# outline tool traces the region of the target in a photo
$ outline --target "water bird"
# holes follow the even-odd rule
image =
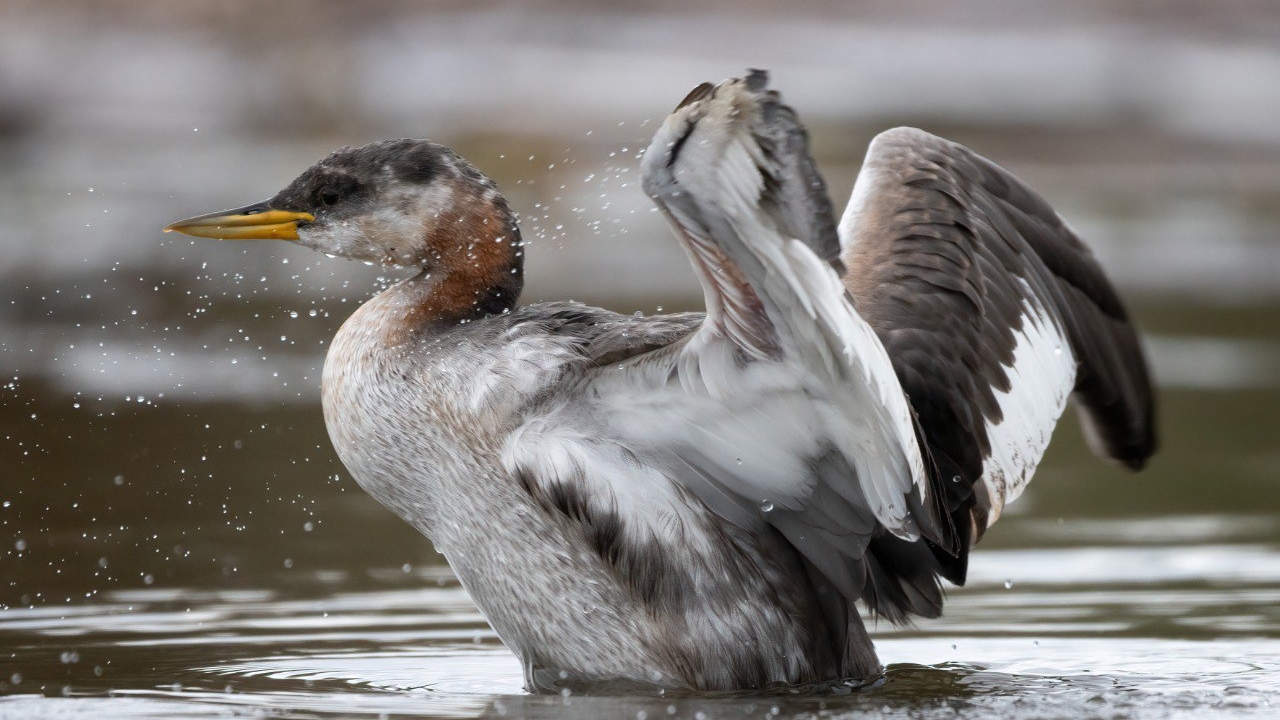
[[[208,238],[284,238],[324,253],[413,270],[413,274],[363,304],[342,326],[328,350],[322,380],[325,424],[338,455],[361,487],[432,540],[504,643],[520,658],[528,689],[639,687],[697,691],[743,690],[876,680],[883,671],[856,604],[893,622],[941,614],[943,580],[963,585],[969,551],[1028,482],[1068,401],[1073,398],[1094,452],[1137,470],[1155,450],[1153,394],[1138,335],[1095,257],[1062,218],[1021,180],[967,148],[917,129],[892,128],[873,139],[846,210],[838,222],[797,115],[755,70],[745,77],[696,87],[664,122],[642,158],[643,185],[687,252],[704,293],[706,312],[636,317],[565,301],[519,305],[524,252],[516,217],[492,181],[447,147],[425,140],[396,140],[337,150],[265,202],[177,222],[165,229]]]

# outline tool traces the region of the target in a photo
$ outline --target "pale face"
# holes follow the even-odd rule
[[[242,208],[191,218],[165,228],[192,235],[228,239],[289,239],[326,254],[390,266],[429,267],[441,254],[440,242],[450,243],[460,217],[468,213],[484,219],[494,208],[482,208],[476,198],[499,198],[490,181],[444,146],[425,140],[385,141],[354,149],[343,148],[311,167],[270,200]]]
[[[426,141],[394,141],[352,150],[340,150],[306,171],[267,204],[274,208],[307,212],[314,218],[297,226],[298,243],[327,254],[392,266],[420,266],[429,255],[428,240],[440,230],[440,218],[448,213],[456,199],[458,184],[457,162],[451,151]]]
[[[391,266],[418,266],[427,252],[427,240],[438,228],[438,219],[451,205],[455,191],[450,183],[439,179],[425,186],[392,181],[391,177],[383,177],[372,187],[369,201],[358,197],[340,201],[331,208],[319,207],[313,213],[315,220],[298,225],[298,242],[307,247],[331,255]]]

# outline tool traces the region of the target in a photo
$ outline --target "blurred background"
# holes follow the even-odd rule
[[[280,243],[222,243],[163,235],[159,229],[175,219],[267,198],[333,148],[393,137],[428,137],[452,146],[496,180],[520,216],[529,248],[525,301],[574,298],[624,312],[696,309],[701,296],[684,256],[638,186],[638,157],[666,113],[696,84],[764,67],[805,122],[837,207],[847,198],[869,139],[888,126],[915,125],[971,146],[1037,187],[1092,245],[1143,327],[1160,386],[1164,449],[1145,474],[1130,476],[1088,458],[1073,422],[1064,422],[1035,483],[984,542],[984,549],[1142,547],[1177,551],[1136,562],[1181,567],[1169,603],[1180,603],[1185,582],[1226,583],[1227,595],[1264,583],[1268,607],[1280,602],[1274,569],[1260,581],[1251,551],[1273,565],[1280,528],[1280,7],[1266,0],[933,3],[920,0],[774,3],[592,2],[166,2],[138,0],[0,0],[0,609],[0,691],[47,693],[99,683],[131,684],[113,635],[86,659],[107,618],[125,628],[135,608],[191,613],[216,603],[288,597],[319,601],[356,588],[407,589],[452,582],[427,542],[363,495],[331,453],[317,393],[325,344],[352,309],[396,276]],[[1244,614],[1244,635],[1273,633],[1276,617],[1257,607]],[[978,550],[976,577],[1003,581]],[[1077,566],[1086,578],[1112,561],[1105,555]],[[1172,621],[1155,634],[1199,633]],[[154,618],[127,632],[153,633]]]

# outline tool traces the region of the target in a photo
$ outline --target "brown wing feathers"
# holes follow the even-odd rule
[[[1062,325],[1078,364],[1074,396],[1101,442],[1095,450],[1137,469],[1155,449],[1153,394],[1140,343],[1119,299],[1094,257],[1044,200],[1007,172],[963,147],[917,130],[899,129],[881,135],[872,146],[860,180],[861,208],[842,224],[848,288],[860,313],[877,331],[918,416],[932,464],[933,482],[945,498],[961,544],[956,555],[927,543],[910,543],[885,535],[872,542],[869,584],[896,588],[898,593],[882,590],[864,599],[892,619],[902,611],[927,615],[938,607],[920,566],[952,581],[964,582],[969,547],[987,527],[989,504],[979,483],[990,447],[985,425],[1001,420],[995,391],[1009,392],[1016,333],[1028,295]]]
[[[958,145],[947,143],[967,155],[982,176],[982,188],[995,200],[1013,227],[1043,265],[1058,293],[1059,308],[1072,346],[1080,363],[1074,394],[1086,416],[1086,423],[1100,443],[1094,450],[1135,470],[1141,469],[1156,447],[1154,400],[1149,372],[1140,343],[1121,300],[1092,253],[1043,199],[998,166]]]

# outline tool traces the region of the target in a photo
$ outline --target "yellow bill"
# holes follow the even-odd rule
[[[299,222],[311,222],[315,217],[309,213],[273,209],[263,203],[238,209],[222,211],[193,217],[170,224],[164,228],[164,232],[177,232],[192,236],[220,239],[275,239],[298,240],[297,227]]]

